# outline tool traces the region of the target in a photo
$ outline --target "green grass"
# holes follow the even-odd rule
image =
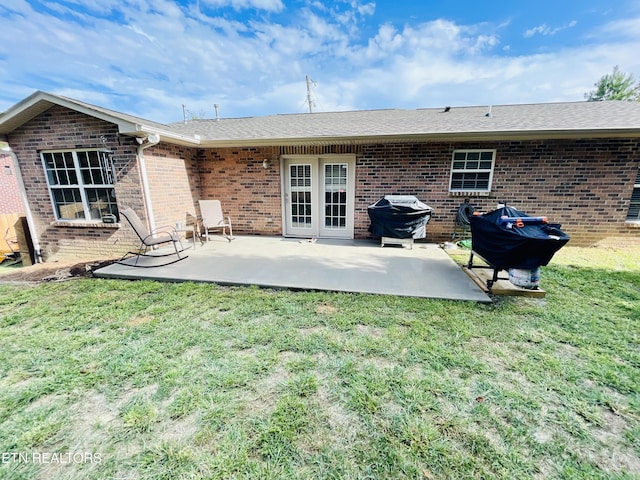
[[[231,478],[284,479],[340,479],[636,478],[640,477],[640,272],[638,250],[619,251],[565,247],[541,273],[546,299],[496,298],[492,305],[370,295],[279,291],[197,284],[176,284],[85,279],[36,285],[0,285],[0,478],[97,479],[132,478],[159,479]],[[39,461],[52,454],[77,456],[73,462]],[[2,453],[24,456],[14,461]]]
[[[22,264],[20,263],[15,263],[11,260],[6,260],[2,259],[4,260],[0,263],[0,276],[4,274],[15,272],[17,269],[22,268]]]

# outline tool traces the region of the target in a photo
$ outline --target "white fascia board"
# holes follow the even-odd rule
[[[118,124],[120,134],[137,137],[143,137],[152,134],[159,135],[163,142],[188,146],[196,146],[201,145],[201,138],[197,135],[182,135],[175,132],[141,124],[122,123]]]

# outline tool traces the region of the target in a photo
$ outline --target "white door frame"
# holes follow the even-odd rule
[[[287,155],[281,157],[282,211],[282,219],[283,233],[284,237],[321,238],[339,238],[350,239],[354,238],[355,186],[355,155],[329,154],[331,155]],[[305,213],[310,214],[310,221],[307,215],[301,228],[292,224],[291,217],[292,186],[290,181],[291,165],[309,166],[295,172],[304,175],[310,174],[310,181],[308,186],[304,186],[302,180],[299,187],[300,193],[293,192],[296,197],[301,194],[305,196],[304,204],[309,200],[310,206]],[[325,168],[329,164],[340,166],[339,175],[346,166],[346,179],[333,177],[331,185],[326,185]],[[331,206],[326,205],[326,198],[327,188],[333,189],[343,205]],[[326,218],[326,211],[339,212],[339,219]],[[346,194],[343,198],[341,193]]]

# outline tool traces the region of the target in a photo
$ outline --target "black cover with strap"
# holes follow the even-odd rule
[[[547,265],[555,253],[569,241],[570,237],[560,229],[561,224],[550,224],[539,222],[523,222],[519,228],[514,222],[504,222],[501,217],[530,218],[530,216],[511,207],[506,206],[482,215],[475,215],[470,217],[470,224],[472,236],[472,250],[495,268],[506,269],[514,268],[519,269],[534,269],[538,267]]]
[[[433,209],[419,200],[414,195],[387,195],[368,207],[368,213],[371,220],[370,231],[375,236],[405,239],[410,238],[418,239],[426,237],[426,226],[432,215]]]

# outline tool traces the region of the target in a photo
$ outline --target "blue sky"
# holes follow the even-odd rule
[[[305,75],[314,80],[311,91],[315,111],[434,107],[566,101],[581,101],[597,80],[616,66],[640,79],[640,0],[599,1],[593,0],[492,0],[481,2],[474,0],[352,0],[328,2],[301,0],[0,0],[0,112],[38,90],[64,95],[159,122],[181,121],[185,104],[189,115],[213,117],[216,103],[222,118],[307,112]]]

